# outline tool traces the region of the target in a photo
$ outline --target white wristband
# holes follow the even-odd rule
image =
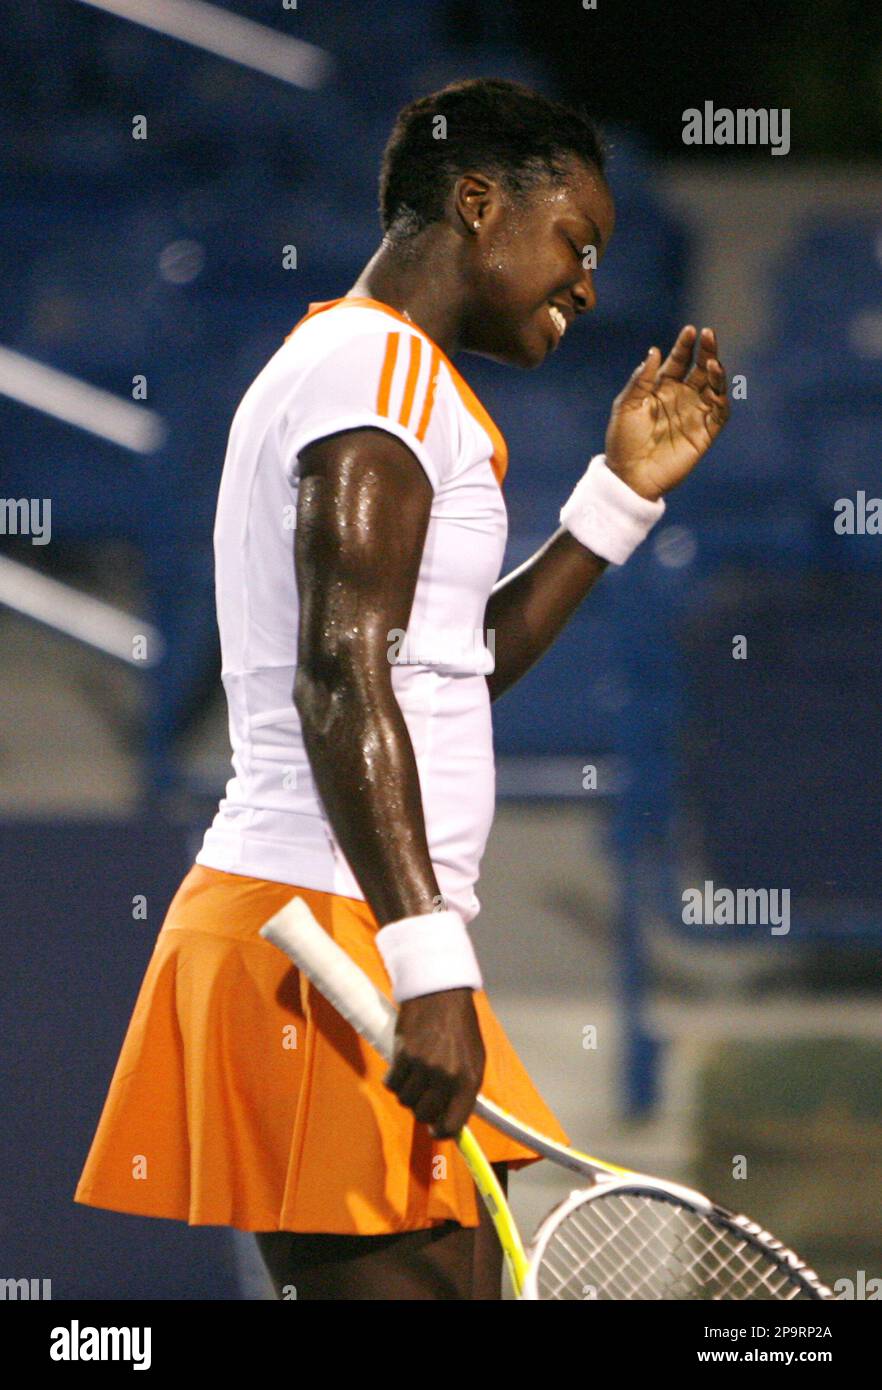
[[[619,565],[624,563],[664,513],[665,503],[663,499],[655,501],[642,497],[608,468],[604,453],[593,457],[587,470],[560,512],[560,522],[582,544],[599,557]]]
[[[380,929],[375,938],[392,985],[394,999],[399,1003],[419,996],[455,988],[482,989],[482,978],[470,936],[460,915],[454,909],[416,915],[390,923]]]

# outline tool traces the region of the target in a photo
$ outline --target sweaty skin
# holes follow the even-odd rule
[[[379,430],[360,429],[322,439],[302,452],[295,550],[296,575],[301,604],[295,700],[316,785],[338,840],[380,925],[432,910],[442,899],[428,851],[417,767],[407,727],[392,688],[388,633],[407,629],[433,493],[422,467],[403,442]],[[455,989],[405,1002],[399,1013],[397,1051],[386,1084],[441,1136],[455,1135],[467,1120],[483,1075],[485,1055],[470,989]]]
[[[387,633],[407,628],[433,492],[421,466],[402,441],[381,431],[362,429],[326,437],[302,451],[295,558],[301,612],[295,699],[316,784],[341,846],[380,924],[434,909],[441,897],[429,856],[416,764],[406,725],[392,690]],[[461,349],[521,368],[539,366],[560,340],[549,305],[558,306],[569,325],[597,302],[588,246],[596,247],[598,264],[613,232],[612,194],[597,169],[571,160],[564,185],[549,181],[513,202],[495,179],[477,170],[462,174],[451,188],[443,218],[400,247],[385,240],[348,294],[378,299],[405,314],[451,357]],[[729,417],[725,379],[713,330],[686,325],[665,360],[651,347],[613,405],[605,444],[608,466],[644,497],[661,497],[691,472]],[[385,1084],[441,1137],[453,1137],[472,1111],[486,1061],[470,990],[450,990],[409,1001],[399,1009],[395,1056]],[[561,527],[532,558],[494,586],[484,621],[495,633],[496,669],[487,681],[494,700],[524,674],[548,648],[606,566]]]

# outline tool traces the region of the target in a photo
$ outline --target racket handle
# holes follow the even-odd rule
[[[294,897],[260,929],[260,935],[287,954],[354,1029],[370,1043],[388,1063],[392,1058],[397,1010],[356,963],[320,925],[303,899]],[[640,1178],[644,1176],[583,1154],[549,1138],[516,1118],[479,1093],[472,1112],[495,1129],[535,1152],[592,1181],[605,1176]]]
[[[303,899],[295,897],[260,928],[260,935],[287,955],[355,1030],[371,1044],[386,1061],[391,1061],[397,1010],[354,961],[319,924]],[[519,1234],[496,1174],[468,1127],[463,1127],[457,1138],[457,1142],[498,1234],[516,1296],[521,1296],[527,1271],[527,1260]]]
[[[286,953],[346,1020],[389,1063],[392,1058],[395,1032],[396,1008],[381,994],[361,969],[317,922],[303,899],[295,897],[260,928],[260,935]]]

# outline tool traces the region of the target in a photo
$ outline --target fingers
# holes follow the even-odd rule
[[[663,378],[672,378],[676,380],[684,380],[692,362],[692,352],[696,337],[696,328],[692,325],[686,325],[681,330],[668,356],[659,368],[655,375],[656,384],[660,383]]]
[[[654,382],[659,385],[664,378],[682,380],[701,393],[709,386],[712,393],[724,395],[726,388],[725,373],[717,355],[717,342],[715,330],[705,326],[698,335],[693,325],[686,325],[680,332],[668,356],[655,374]],[[696,356],[693,364],[693,349]]]
[[[724,371],[717,355],[717,343],[715,331],[707,327],[702,329],[698,339],[695,363],[686,378],[686,384],[703,394],[707,390],[725,396],[726,384]]]
[[[417,1119],[426,1124],[434,1123],[444,1112],[448,1104],[455,1084],[454,1079],[413,1060],[403,1065],[398,1079],[391,1077],[394,1084],[387,1080],[387,1085],[397,1096],[401,1104],[414,1111]]]
[[[687,325],[681,331],[668,357],[656,375],[653,385],[660,385],[665,378],[684,381],[685,385],[696,391],[717,426],[724,424],[729,414],[726,375],[718,356],[717,340],[715,330],[705,326],[698,335],[692,325]],[[694,363],[692,359],[693,347],[695,352]]]
[[[622,390],[616,398],[615,404],[620,406],[629,399],[639,399],[648,394],[654,386],[661,354],[658,348],[653,346],[649,349],[645,358],[634,370]]]
[[[649,348],[647,354],[642,363],[639,364],[632,375],[632,379],[640,382],[649,388],[654,380],[658,370],[658,365],[661,359],[661,351],[654,346]]]
[[[458,1090],[448,1104],[443,1114],[431,1127],[432,1136],[440,1139],[455,1138],[467,1123],[473,1111],[478,1089],[476,1085],[473,1090],[469,1086],[464,1090]]]
[[[412,1111],[419,1122],[428,1124],[437,1138],[454,1137],[465,1123],[473,1108],[483,1075],[486,1058],[472,989],[461,987],[414,998],[403,1003],[398,1014],[393,1061],[384,1084]]]
[[[728,419],[730,407],[727,395],[727,385],[725,372],[717,354],[717,343],[715,331],[706,327],[701,334],[695,365],[685,381],[699,393],[703,404],[709,408],[709,415],[719,429]]]
[[[429,1066],[402,1053],[394,1061],[383,1083],[397,1096],[401,1104],[412,1110],[416,1120],[429,1126],[433,1135],[438,1138],[454,1138],[467,1121],[473,1109],[481,1081],[465,1075],[453,1075],[438,1068]]]

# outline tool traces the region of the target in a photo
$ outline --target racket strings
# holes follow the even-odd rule
[[[592,1197],[565,1215],[544,1244],[536,1274],[540,1299],[673,1300],[788,1300],[811,1297],[800,1280],[759,1243],[740,1234],[725,1223],[661,1196],[619,1192]]]
[[[639,1230],[637,1222],[626,1223],[603,1210],[592,1213],[591,1223],[584,1221],[580,1208],[560,1225],[546,1248],[543,1266],[556,1279],[546,1295],[551,1298],[624,1297],[635,1299],[659,1297],[655,1291],[660,1260],[667,1259],[667,1249],[661,1244],[663,1228],[660,1222],[655,1229]],[[570,1286],[576,1276],[583,1281],[578,1293],[572,1292]],[[624,1293],[605,1293],[613,1287],[628,1290]]]

